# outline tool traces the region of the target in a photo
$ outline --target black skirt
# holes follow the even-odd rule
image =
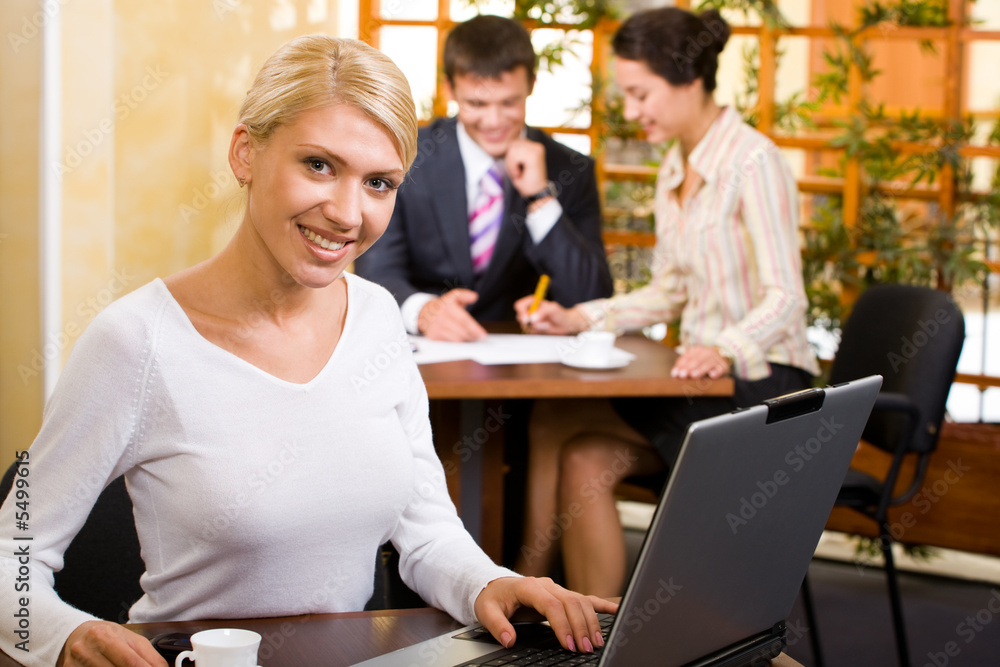
[[[672,466],[676,459],[688,425],[692,422],[726,413],[739,408],[754,406],[769,399],[813,386],[813,376],[803,369],[785,365],[771,363],[771,376],[755,381],[734,378],[734,395],[725,397],[703,397],[699,396],[620,398],[612,399],[612,404],[617,413],[631,426],[647,438],[668,466]]]

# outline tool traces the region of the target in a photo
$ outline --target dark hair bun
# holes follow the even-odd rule
[[[732,31],[729,25],[721,15],[719,11],[715,9],[709,9],[698,14],[698,17],[712,36],[716,51],[721,52],[727,43]]]
[[[612,48],[616,57],[645,63],[651,71],[674,86],[687,85],[700,78],[705,91],[709,93],[715,90],[719,54],[727,42],[731,33],[729,25],[716,10],[709,10],[697,15],[686,10],[670,6],[637,12],[624,21],[612,38]]]

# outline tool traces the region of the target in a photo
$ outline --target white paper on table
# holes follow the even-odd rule
[[[575,336],[560,336],[520,334],[491,334],[485,339],[474,343],[475,349],[471,358],[481,364],[488,365],[528,363],[556,363],[561,360],[560,349],[575,343]]]
[[[421,336],[410,335],[409,339],[413,350],[413,357],[417,364],[426,364],[470,359],[471,350],[467,347],[471,343],[461,343],[437,341],[428,339]]]
[[[473,342],[455,343],[429,340],[423,337],[411,336],[411,342],[415,348],[414,359],[419,364],[470,359],[484,365],[517,364],[522,363],[559,363],[568,352],[572,352],[577,347],[576,336],[527,335],[523,334],[489,334],[485,339]],[[621,354],[634,358],[630,353],[618,349]]]

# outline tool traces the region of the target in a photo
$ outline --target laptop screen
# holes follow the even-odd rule
[[[838,386],[796,393],[756,406],[692,424],[663,493],[598,663],[602,667],[744,665],[764,664],[784,647],[784,621],[790,612],[881,385],[881,377],[875,376]],[[550,630],[532,633],[520,631],[513,649],[502,649],[481,627],[471,626],[362,663],[367,667],[411,667],[424,664],[447,665],[509,664],[510,654],[541,650],[530,646],[533,638],[555,655],[579,661],[599,658],[562,651]]]
[[[665,487],[610,634],[602,665],[613,667],[638,664],[654,655],[663,665],[685,665],[745,643],[751,645],[784,621],[790,612],[881,385],[881,378],[876,376],[835,387],[798,392],[757,406],[691,424],[674,470]]]

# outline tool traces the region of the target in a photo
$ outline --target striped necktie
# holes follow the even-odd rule
[[[479,182],[479,191],[469,222],[469,230],[474,273],[478,275],[485,271],[493,254],[503,215],[503,205],[502,168],[499,162],[495,162]]]

